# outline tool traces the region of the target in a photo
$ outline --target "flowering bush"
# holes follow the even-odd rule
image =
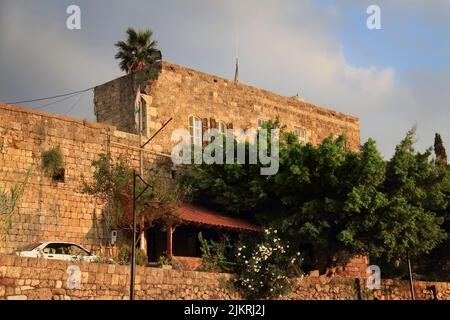
[[[271,229],[265,229],[261,241],[257,242],[249,240],[246,244],[242,243],[237,246],[236,261],[236,270],[237,278],[234,283],[248,299],[254,299],[273,298],[280,297],[290,292],[289,277],[302,275],[300,267],[303,260],[299,252],[294,252],[290,247],[288,242],[284,242],[277,234],[277,230]]]

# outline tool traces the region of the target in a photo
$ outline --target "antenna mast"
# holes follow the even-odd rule
[[[239,49],[239,40],[237,30],[236,33],[236,61],[235,72],[234,81],[237,83],[239,83]]]

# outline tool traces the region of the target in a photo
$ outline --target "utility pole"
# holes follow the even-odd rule
[[[136,198],[135,191],[136,193],[136,174],[134,170],[133,172],[133,201],[132,205],[133,221],[132,243],[131,252],[131,269],[130,290],[130,300],[134,300],[135,294],[135,278],[136,258],[135,250],[136,244],[136,210],[135,206]]]
[[[141,97],[139,100],[139,137],[138,141],[139,145],[139,174],[142,178],[144,175],[144,165],[142,143],[143,119],[143,105]],[[143,216],[142,216],[140,224],[141,228],[140,233],[140,249],[145,251],[146,253],[147,251],[147,243],[145,233],[145,221]]]
[[[415,300],[415,295],[413,281],[413,276],[412,271],[411,262],[409,254],[408,254],[407,258],[408,264],[409,276],[410,284],[411,296],[412,300]]]
[[[135,284],[136,262],[136,237],[137,223],[136,206],[136,202],[147,190],[150,186],[143,178],[141,174],[137,174],[134,170],[133,172],[133,186],[132,212],[133,216],[132,237],[131,260],[131,268],[130,291],[130,300],[135,300]],[[157,136],[174,118],[170,118],[151,138],[146,141],[148,142],[139,145],[140,155],[143,151],[143,148]],[[141,182],[145,184],[145,188],[140,194],[136,196],[136,180],[138,177],[141,181]],[[142,137],[140,133],[140,140],[140,141]]]

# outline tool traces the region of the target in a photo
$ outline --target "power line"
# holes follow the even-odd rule
[[[80,101],[84,96],[84,92],[83,94],[80,94],[78,98],[75,102],[68,110],[65,114],[67,117],[70,113],[74,108]]]
[[[42,105],[37,107],[31,108],[33,110],[37,110],[42,109],[47,107],[58,103],[72,98],[76,96],[78,94],[72,94],[71,96],[67,96],[64,98],[57,100],[53,102]]]
[[[95,86],[86,89],[72,92],[58,95],[53,96],[44,98],[39,98],[35,99],[27,100],[20,101],[6,102],[6,104],[14,104],[29,103],[38,101],[49,100],[57,98],[65,97],[74,95],[75,94],[83,93],[94,89],[95,87]]]

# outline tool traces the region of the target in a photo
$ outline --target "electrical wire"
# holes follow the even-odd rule
[[[44,98],[40,98],[28,100],[19,101],[5,102],[5,104],[15,104],[28,103],[40,101],[49,100],[64,97],[71,96],[77,94],[83,93],[94,89],[96,87],[95,86],[86,89],[72,92],[58,95],[53,96]]]
[[[63,101],[68,100],[76,96],[78,94],[71,94],[73,95],[69,96],[66,97],[53,102],[42,105],[37,107],[31,108],[29,109],[36,110],[43,109],[47,107]]]
[[[85,93],[81,93],[83,94],[80,94],[78,98],[75,102],[68,110],[65,114],[67,116],[69,115],[72,110],[73,110],[76,105],[78,105],[78,104],[83,97],[84,97]]]

